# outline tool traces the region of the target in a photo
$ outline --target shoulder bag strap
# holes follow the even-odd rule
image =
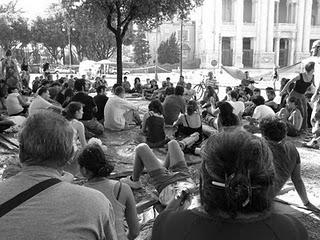
[[[184,115],[185,119],[186,122],[188,127],[190,128],[189,123],[188,123],[186,115]]]
[[[116,198],[116,200],[119,200],[119,198],[121,191],[122,187],[122,183],[123,182],[119,181],[120,184]]]
[[[17,195],[11,199],[0,205],[0,218],[9,212],[23,203],[29,199],[33,197],[44,190],[62,181],[56,178],[51,178],[41,182],[22,192]]]

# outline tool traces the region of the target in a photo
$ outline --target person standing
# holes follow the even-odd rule
[[[20,90],[20,82],[19,84],[20,78],[18,68],[16,63],[12,58],[12,54],[11,50],[7,50],[5,57],[2,61],[2,68],[1,72],[4,77],[6,84],[9,87],[18,87]]]
[[[308,116],[307,109],[307,101],[305,95],[306,92],[311,85],[314,84],[314,71],[315,63],[313,62],[309,62],[305,67],[305,72],[300,74],[296,77],[290,80],[284,87],[280,93],[280,96],[285,95],[291,83],[295,83],[293,90],[290,92],[289,97],[296,97],[299,101],[300,99],[300,106],[297,108],[300,108],[303,119],[301,130],[306,130],[308,121],[307,120]]]

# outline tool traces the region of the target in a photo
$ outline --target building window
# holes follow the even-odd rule
[[[275,13],[274,22],[277,23],[295,23],[296,21],[296,6],[297,6],[296,2],[288,0],[281,0],[275,2]]]
[[[312,5],[312,14],[311,23],[313,26],[318,25],[320,25],[320,1],[318,0],[313,0]]]
[[[254,22],[253,17],[253,5],[252,0],[244,0],[243,17],[243,22],[246,23],[252,23]]]
[[[189,41],[189,30],[183,30],[183,34],[182,37],[183,41]],[[181,30],[177,30],[176,36],[177,34],[177,38],[180,42],[181,36]]]
[[[222,21],[225,22],[233,22],[233,0],[222,0]]]

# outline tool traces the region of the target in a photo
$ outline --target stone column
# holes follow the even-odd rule
[[[294,34],[293,33],[293,37],[290,39],[289,50],[289,65],[293,65],[295,62],[294,63],[295,49],[294,51],[295,47],[295,42],[296,42]]]
[[[276,37],[275,35],[275,55],[274,59],[275,59],[274,65],[277,66],[279,66],[279,60],[280,44],[280,38],[278,34]]]
[[[309,53],[310,35],[311,29],[311,22],[312,8],[312,4],[310,4],[310,1],[306,1],[305,3],[304,20],[304,25],[303,42],[303,49],[302,49],[304,53],[305,54]]]
[[[317,10],[316,21],[316,25],[318,25],[319,27],[320,23],[320,0],[317,0]]]
[[[222,21],[222,0],[214,0],[216,1],[212,1],[214,5],[215,14],[214,23],[215,21],[214,28],[214,40],[215,44],[214,47],[214,52],[213,59],[217,60],[219,66],[221,65],[221,61],[222,57],[221,58],[222,50],[221,29]]]
[[[267,32],[267,45],[266,52],[273,52],[273,47],[274,29],[274,15],[275,7],[274,9],[275,3],[274,5],[274,0],[269,0],[268,15]]]
[[[243,66],[242,62],[243,48],[243,38],[242,34],[243,22],[243,11],[244,5],[243,0],[237,0],[234,2],[236,11],[235,12],[235,16],[234,20],[236,29],[236,34],[234,43],[234,65],[239,68],[242,68]]]
[[[295,47],[296,51],[296,57],[295,61],[297,62],[302,60],[303,58],[303,47],[304,29],[304,20],[305,4],[305,0],[299,0],[297,3],[297,13],[298,11],[297,18],[297,26],[296,45]],[[311,24],[311,19],[310,21],[310,26]]]

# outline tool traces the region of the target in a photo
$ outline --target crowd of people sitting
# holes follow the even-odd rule
[[[280,92],[282,103],[275,102],[276,90],[270,86],[266,90],[267,101],[261,96],[261,92],[247,76],[240,86],[226,88],[226,97],[220,101],[216,90],[216,81],[210,73],[203,99],[197,103],[191,84],[185,82],[182,75],[175,88],[168,77],[159,89],[156,80],[147,80],[146,84],[142,86],[140,78],[135,78],[133,89],[125,75],[122,85],[116,83],[112,88],[113,96],[106,97],[107,83],[104,77],[98,77],[92,85],[85,77],[63,77],[53,82],[51,75],[35,78],[30,91],[34,97],[30,104],[23,95],[21,86],[9,86],[4,102],[9,116],[21,115],[27,117],[19,136],[21,172],[0,183],[0,233],[4,239],[71,239],[135,239],[139,234],[140,229],[133,190],[144,188],[139,178],[146,170],[155,189],[162,208],[152,227],[152,239],[211,239],[213,235],[218,239],[270,239],[308,239],[308,234],[302,223],[292,216],[278,213],[273,201],[290,177],[305,207],[313,211],[320,210],[309,201],[301,175],[301,162],[299,153],[294,144],[287,140],[286,135],[296,137],[312,127],[313,138],[310,144],[315,146],[320,136],[320,87],[316,88],[309,102],[306,96],[308,89],[313,83],[314,62],[306,64],[305,72],[284,84]],[[122,131],[131,129],[140,126],[145,141],[136,147],[132,174],[117,181],[109,178],[114,169],[110,156],[105,154],[101,142],[89,140],[100,136],[106,131]],[[192,178],[185,157],[185,153],[200,154],[202,160],[197,181]],[[141,117],[139,108],[126,99],[127,93],[150,100],[147,113]],[[167,151],[165,159],[159,159],[151,149],[165,147]],[[72,183],[73,175],[87,178],[83,187]],[[198,206],[188,210],[192,198],[197,194],[201,197]],[[0,131],[13,125],[3,116],[0,120]],[[203,125],[211,126],[210,134],[204,134]],[[95,97],[89,95],[92,87],[97,92]],[[173,129],[175,134],[167,135],[167,129]],[[308,111],[310,104],[314,110]],[[262,133],[258,137],[252,133]]]

